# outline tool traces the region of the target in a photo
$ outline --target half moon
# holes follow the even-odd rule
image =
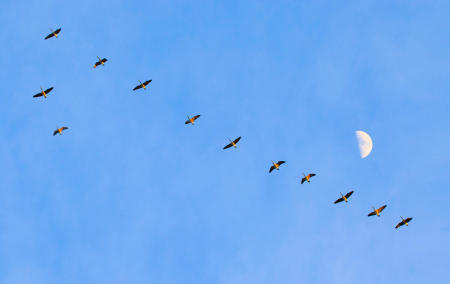
[[[371,138],[366,132],[359,130],[355,132],[358,143],[360,154],[361,159],[366,158],[371,152],[373,147],[373,143]]]

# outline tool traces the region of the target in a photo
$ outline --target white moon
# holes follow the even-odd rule
[[[355,132],[358,143],[359,150],[360,152],[360,156],[362,159],[366,157],[371,153],[373,145],[372,139],[371,138],[366,132],[358,130],[358,131]]]

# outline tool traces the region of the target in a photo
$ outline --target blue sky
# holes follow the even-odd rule
[[[2,87],[0,139],[0,283],[408,283],[447,283],[450,258],[449,185],[450,181],[449,59],[450,1],[321,1],[15,1],[5,0],[0,9],[0,37],[2,44],[0,79]],[[374,140],[373,153],[364,160],[359,159],[354,130],[366,130]],[[356,190],[349,203],[334,205],[334,200],[351,189]],[[222,150],[227,138],[243,137],[237,149]],[[381,218],[367,217],[372,206],[388,205]],[[139,80],[154,79],[147,91],[131,92]],[[31,98],[42,87],[55,87],[46,100]],[[415,218],[409,227],[393,230],[401,216]],[[50,27],[63,29],[58,39],[43,40]],[[280,171],[269,174],[270,160],[286,160]],[[299,185],[302,172],[318,173],[310,184]],[[195,127],[183,125],[187,115],[202,114]],[[109,59],[105,67],[91,68],[98,55]],[[61,136],[52,137],[52,131],[63,124],[71,128]]]

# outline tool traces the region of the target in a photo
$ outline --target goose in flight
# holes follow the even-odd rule
[[[368,214],[369,218],[371,216],[377,215],[376,216],[380,217],[380,214],[387,206],[388,205],[384,205],[382,206],[377,209],[376,210],[373,206],[372,209],[373,207],[373,211]]]
[[[404,218],[400,216],[402,220],[402,221],[397,224],[395,228],[396,229],[404,225],[408,226],[409,222],[414,218],[409,217],[405,219],[402,219]]]
[[[101,59],[97,56],[98,60],[94,65],[93,68],[95,68],[99,66],[99,65],[103,65],[104,67],[105,62],[109,61],[105,58]]]
[[[240,136],[234,140],[233,141],[229,139],[230,143],[228,144],[223,148],[224,150],[229,148],[232,147],[237,148],[237,145],[236,145],[239,141],[241,138],[241,136]]]
[[[35,98],[40,97],[44,96],[42,97],[46,98],[49,92],[50,93],[53,89],[53,87],[51,87],[49,88],[45,90],[44,91],[41,87],[41,92],[36,94],[33,97]]]
[[[142,89],[146,90],[147,85],[151,82],[152,82],[152,80],[148,80],[143,83],[140,80],[139,83],[141,83],[134,88],[133,87],[133,91],[137,90],[142,88]]]
[[[189,119],[185,121],[186,126],[187,124],[191,124],[193,125],[195,124],[195,120],[197,120],[200,116],[201,115],[196,115],[190,118],[189,115],[187,118]]]
[[[272,160],[272,166],[270,168],[269,173],[270,173],[274,170],[279,170],[279,167],[286,162],[284,161],[279,161],[276,163],[275,164]]]
[[[341,194],[341,198],[337,199],[334,203],[335,204],[339,203],[343,201],[348,202],[348,198],[352,195],[354,191],[351,191],[346,194],[347,195],[342,195],[342,192]]]
[[[53,136],[54,136],[59,133],[61,136],[62,134],[62,132],[67,129],[69,128],[67,127],[63,126],[65,127],[57,127],[57,129],[53,132]]]
[[[317,174],[311,173],[307,174],[309,175],[304,175],[303,173],[304,176],[301,181],[301,185],[302,184],[306,181],[309,183],[310,182],[310,178],[316,175]]]
[[[58,28],[58,29],[54,31],[51,29],[50,28],[51,33],[47,35],[44,39],[46,40],[53,37],[57,38],[59,33],[60,33],[61,29],[62,28]]]

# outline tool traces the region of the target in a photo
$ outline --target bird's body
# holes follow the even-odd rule
[[[99,66],[100,65],[104,65],[105,63],[105,62],[109,61],[105,58],[101,59],[98,57],[97,56],[98,60],[94,65],[93,68],[95,68]]]
[[[272,165],[269,170],[269,174],[270,173],[274,170],[279,170],[279,167],[286,162],[284,161],[279,161],[276,163],[275,164],[272,160]]]
[[[67,129],[69,128],[67,127],[59,127],[53,132],[53,136],[54,136],[59,133],[61,136],[62,134],[62,132]]]
[[[241,136],[239,136],[239,137],[232,141],[233,140],[228,140],[231,142],[228,144],[223,148],[224,150],[229,148],[232,147],[237,148],[237,144],[241,138]]]
[[[410,217],[409,217],[405,219],[404,220],[401,216],[402,221],[397,224],[395,228],[396,229],[404,225],[408,226],[409,222],[413,219]]]
[[[49,88],[45,90],[44,91],[41,87],[41,92],[34,95],[33,97],[42,97],[42,95],[45,99],[49,93],[53,90],[53,87],[51,87]]]
[[[311,173],[307,174],[309,175],[304,175],[304,176],[301,181],[301,183],[302,185],[305,181],[309,183],[311,178],[312,177],[316,175],[317,174]]]
[[[56,29],[58,30],[53,31],[44,38],[46,40],[53,37],[57,38],[59,33],[60,33],[61,29],[61,28]]]
[[[191,124],[193,125],[195,124],[195,120],[199,118],[200,116],[201,115],[196,115],[190,118],[188,115],[188,120],[185,121],[186,126],[187,124]]]
[[[354,191],[352,191],[348,192],[345,196],[344,194],[343,196],[341,192],[341,198],[338,199],[333,203],[336,204],[343,201],[348,202],[348,198],[352,195]]]
[[[371,216],[377,215],[376,216],[380,217],[380,213],[388,206],[386,205],[385,205],[381,206],[381,207],[377,209],[373,208],[374,210],[368,214],[369,218]]]
[[[152,82],[152,80],[148,80],[143,83],[140,80],[139,82],[141,83],[134,88],[133,87],[133,91],[137,90],[142,88],[142,89],[146,90],[147,85],[151,82]]]

